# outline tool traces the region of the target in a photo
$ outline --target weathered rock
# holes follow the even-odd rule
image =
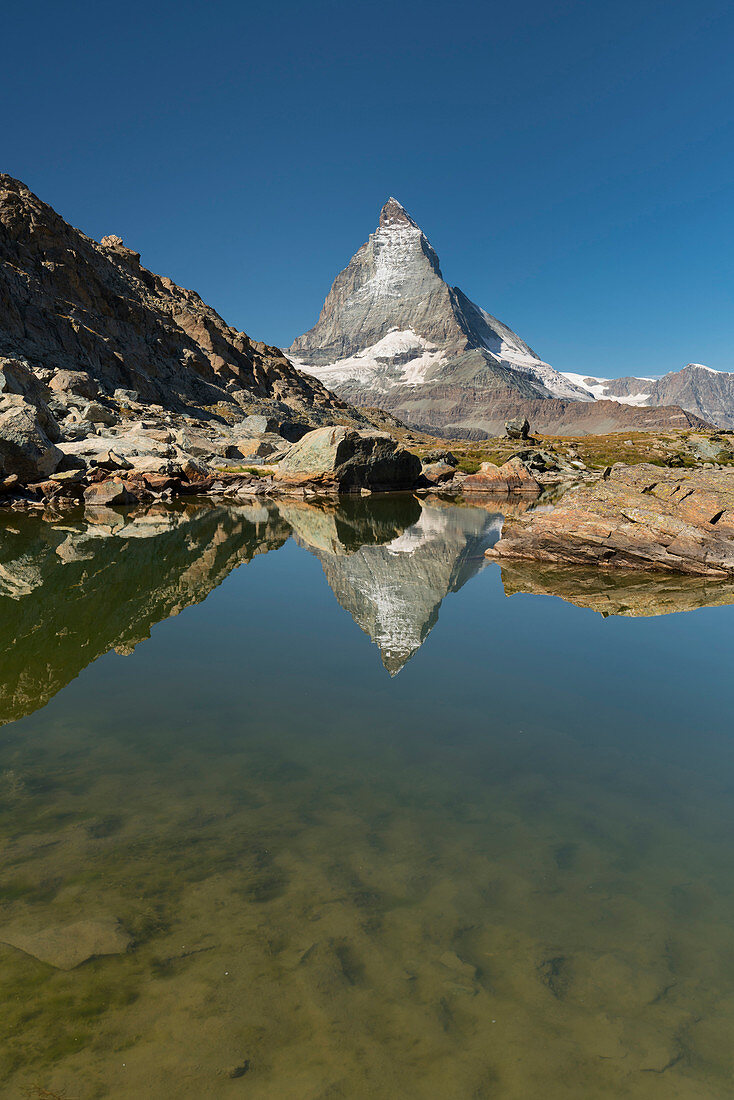
[[[120,477],[114,477],[89,485],[84,492],[84,500],[86,505],[98,505],[103,506],[122,505],[135,503],[137,498]]]
[[[79,468],[70,469],[59,471],[50,475],[48,480],[54,482],[65,485],[72,484],[76,484],[82,481],[84,477],[84,470]]]
[[[49,381],[49,389],[55,393],[64,397],[77,397],[91,402],[98,397],[98,386],[88,373],[80,371],[68,370],[58,370]]]
[[[456,474],[456,467],[445,462],[437,461],[423,464],[421,472],[423,478],[432,485],[444,483],[453,480]]]
[[[110,449],[106,457],[97,461],[97,466],[110,471],[123,471],[133,469],[133,463],[123,456]]]
[[[225,457],[234,459],[250,457],[258,457],[262,458],[278,454],[285,454],[292,446],[279,436],[275,435],[247,438],[237,438],[235,443],[226,448]]]
[[[560,475],[567,474],[571,476],[576,476],[585,469],[584,463],[577,459],[568,459],[556,453],[539,449],[530,449],[519,452],[516,457],[520,460],[528,471],[539,480],[542,475]]]
[[[19,403],[17,399],[21,398],[35,409],[35,417],[44,433],[52,443],[58,442],[60,435],[59,425],[50,406],[52,395],[47,386],[35,376],[27,362],[18,358],[9,358],[0,356],[0,411]]]
[[[530,433],[530,424],[526,417],[516,417],[504,422],[505,433],[508,438],[515,439],[527,439]]]
[[[414,485],[421,471],[420,459],[397,444],[395,440],[383,433],[357,431],[341,426],[318,429],[309,433],[296,443],[280,463],[277,476],[283,479],[293,478],[306,479],[319,478],[334,482],[340,491],[353,491],[361,488],[378,489],[410,488]]]
[[[115,389],[113,396],[115,401],[124,407],[134,406],[139,404],[139,395],[138,391],[123,387],[119,387]]]
[[[470,475],[464,480],[463,487],[466,492],[510,493],[537,494],[541,491],[541,486],[528,470],[519,458],[514,457],[499,467],[490,462],[482,463],[479,470],[476,474]]]
[[[186,456],[180,463],[182,475],[190,481],[194,481],[203,479],[209,476],[210,472],[209,467],[203,462],[197,459]]]
[[[424,465],[434,463],[441,463],[456,467],[458,464],[458,460],[454,454],[448,450],[436,450],[423,455],[423,461]]]
[[[605,568],[660,570],[700,575],[725,576],[734,573],[734,470],[668,470],[644,464],[636,466],[614,466],[606,478],[569,489],[555,509],[530,512],[507,520],[502,537],[490,553],[499,557],[573,564],[590,564]]]
[[[313,428],[307,423],[277,416],[257,415],[250,415],[243,420],[240,426],[243,435],[250,436],[262,435],[268,433],[274,433],[291,443],[295,443]]]
[[[23,483],[47,477],[56,470],[62,458],[62,453],[50,440],[38,422],[36,408],[19,396],[16,402],[0,411],[0,465],[5,475],[16,474]]]
[[[116,415],[109,409],[97,402],[91,402],[82,410],[82,418],[87,421],[94,424],[102,424],[108,426],[114,424],[117,419]]]

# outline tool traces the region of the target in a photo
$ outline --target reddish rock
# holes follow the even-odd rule
[[[464,480],[463,487],[466,492],[518,493],[538,494],[541,490],[541,486],[518,458],[514,457],[499,467],[489,462],[483,463],[477,473],[469,476]]]
[[[438,461],[424,464],[421,471],[423,478],[432,485],[438,485],[453,480],[456,474],[456,468],[442,461]]]
[[[486,554],[504,559],[533,560],[566,564],[586,564],[605,568],[663,570],[697,575],[726,576],[734,574],[734,470],[671,470],[645,464],[634,466],[614,466],[608,477],[570,489],[554,509],[533,511],[506,520],[501,540]]]
[[[115,477],[89,485],[84,492],[84,500],[86,505],[100,505],[104,506],[132,504],[137,502],[137,498],[123,480],[119,477]]]
[[[144,485],[150,490],[154,492],[162,492],[177,487],[179,483],[178,479],[172,477],[164,474],[146,473],[142,478]]]

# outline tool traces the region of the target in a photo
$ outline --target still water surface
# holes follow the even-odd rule
[[[2,519],[0,546],[0,1096],[310,1100],[340,1098],[618,1098],[712,1100],[734,1096],[734,781],[731,593],[722,585],[652,577],[616,583],[597,574],[501,569],[482,555],[501,527],[495,506],[464,507],[403,497],[323,505],[157,508],[146,513]]]

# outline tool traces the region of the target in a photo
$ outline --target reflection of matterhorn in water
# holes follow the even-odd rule
[[[483,566],[483,550],[498,537],[502,518],[479,507],[451,508],[437,502],[421,502],[420,516],[401,533],[379,545],[366,544],[353,551],[313,537],[314,533],[302,528],[309,515],[302,509],[282,508],[298,542],[313,552],[321,562],[326,578],[338,601],[379,647],[385,668],[394,676],[421,646],[436,622],[443,598],[449,592],[456,592]]]

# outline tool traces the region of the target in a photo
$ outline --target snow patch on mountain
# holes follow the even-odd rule
[[[569,372],[563,372],[564,377],[570,381],[575,386],[586,390],[596,400],[609,400],[621,404],[642,407],[647,405],[652,395],[651,392],[639,392],[629,395],[614,395],[609,392],[609,385],[612,380],[590,376],[584,376]],[[646,381],[655,382],[657,379],[635,376],[637,381]]]
[[[371,278],[355,291],[356,300],[374,298],[400,299],[409,272],[408,261],[414,253],[422,235],[420,229],[411,225],[392,225],[380,226],[372,236],[374,272]]]
[[[576,384],[571,376],[558,371],[549,364],[532,355],[523,354],[513,347],[503,343],[499,353],[488,350],[497,361],[507,364],[513,369],[534,379],[539,385],[539,392],[543,395],[549,391],[554,397],[584,401],[590,400],[588,388]]]
[[[426,382],[429,372],[444,361],[444,352],[410,329],[400,331],[396,328],[391,330],[378,342],[353,355],[322,367],[311,366],[296,358],[291,360],[298,369],[317,378],[330,389],[349,381],[376,387],[385,392],[396,385],[416,386]]]

